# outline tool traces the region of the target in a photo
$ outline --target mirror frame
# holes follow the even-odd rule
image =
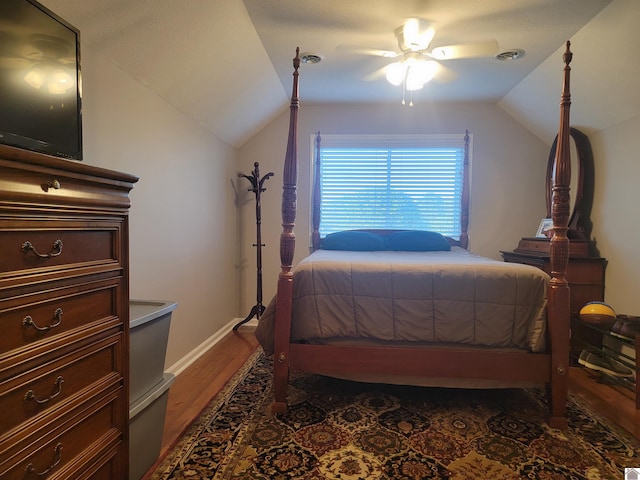
[[[570,136],[575,143],[577,157],[576,162],[571,161],[571,167],[577,166],[577,173],[572,172],[572,176],[577,174],[576,179],[576,191],[570,193],[574,207],[570,213],[567,236],[571,239],[589,241],[592,228],[590,217],[594,192],[594,165],[592,149],[588,137],[575,128],[570,127]],[[546,184],[546,218],[551,218],[552,214],[551,210],[552,200],[553,178],[558,137],[556,136],[551,148],[547,165]]]

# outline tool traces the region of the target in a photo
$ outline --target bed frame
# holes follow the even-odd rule
[[[293,277],[292,266],[295,249],[294,227],[296,216],[298,83],[300,60],[298,48],[293,63],[293,84],[290,109],[290,121],[283,175],[282,214],[282,231],[280,239],[281,270],[277,286],[274,341],[274,402],[271,409],[275,413],[285,413],[287,405],[286,401],[290,370],[303,371],[331,376],[394,375],[430,378],[444,378],[500,381],[506,384],[534,383],[547,385],[549,412],[549,425],[555,428],[567,427],[566,402],[568,389],[570,329],[569,288],[566,276],[569,247],[567,232],[570,210],[570,131],[569,116],[571,100],[570,89],[570,64],[572,57],[568,41],[564,55],[563,81],[560,106],[560,119],[552,194],[553,237],[550,242],[551,278],[548,295],[548,348],[546,353],[493,349],[480,349],[462,346],[444,349],[432,344],[424,348],[393,346],[362,346],[301,344],[290,342],[292,315]],[[314,226],[313,241],[315,247],[319,246],[319,210],[314,209],[312,221]],[[463,217],[465,248],[468,217],[468,194],[463,202],[467,205],[467,213]],[[314,205],[319,204],[319,198],[314,198]]]

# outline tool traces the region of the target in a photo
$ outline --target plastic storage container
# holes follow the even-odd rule
[[[130,404],[136,401],[157,384],[163,380],[164,366],[172,312],[177,306],[176,302],[168,301],[130,300],[130,394],[129,398]]]
[[[139,480],[154,463],[160,453],[169,389],[175,378],[173,374],[163,373],[172,312],[178,304],[170,301],[130,300],[130,390],[129,413],[129,480]]]
[[[129,467],[129,480],[137,480],[141,479],[158,457],[160,452],[169,390],[175,379],[174,375],[170,373],[165,373],[161,382],[139,400],[130,405],[129,416],[129,439],[130,443],[129,452],[130,456]]]

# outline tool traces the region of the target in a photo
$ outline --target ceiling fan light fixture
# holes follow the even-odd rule
[[[432,80],[437,72],[438,66],[437,62],[433,61],[428,61],[417,54],[407,53],[400,62],[395,62],[387,66],[386,71],[386,77],[388,82],[395,86],[404,85],[405,90],[419,90],[427,83]]]
[[[407,76],[406,89],[408,91],[413,91],[422,89],[424,87],[424,83],[421,80],[419,76],[413,74],[412,75],[410,70]]]
[[[406,63],[401,61],[402,62],[395,62],[388,65],[385,72],[386,78],[389,83],[395,86],[400,86],[404,81],[406,75],[407,69]]]
[[[406,90],[419,90],[427,83],[433,79],[437,71],[437,63],[433,61],[420,60],[412,62],[408,65],[406,77]]]

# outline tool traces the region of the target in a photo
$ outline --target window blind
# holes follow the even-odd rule
[[[320,233],[322,237],[337,231],[362,228],[375,229],[411,229],[436,231],[456,239],[460,238],[461,229],[460,224],[464,167],[464,135],[399,135],[391,136],[369,135],[321,135],[321,165],[320,169],[321,203]]]

